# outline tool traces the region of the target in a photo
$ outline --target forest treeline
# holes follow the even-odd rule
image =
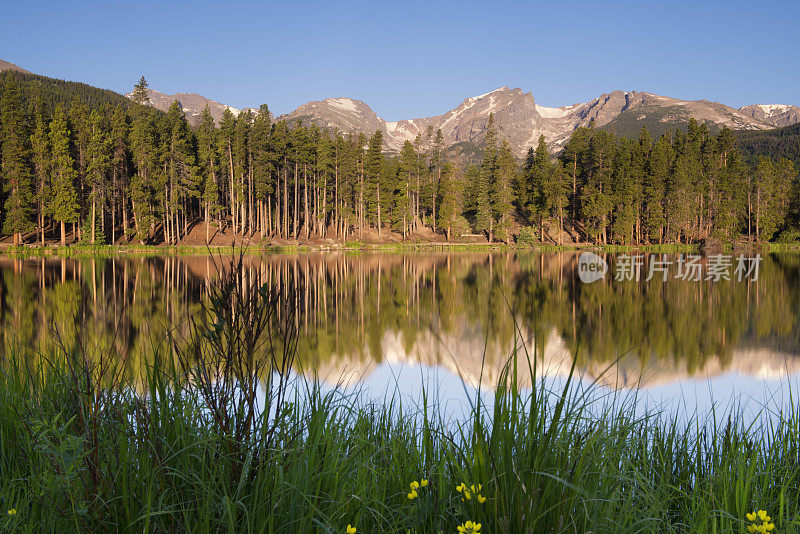
[[[730,129],[713,136],[705,125],[691,120],[685,132],[677,130],[653,140],[644,128],[637,140],[624,139],[594,127],[578,128],[557,158],[551,157],[543,137],[520,163],[507,142],[501,142],[491,114],[488,121],[481,163],[463,168],[447,160],[442,132],[431,130],[404,144],[399,154],[386,155],[380,130],[370,136],[320,128],[314,124],[273,122],[266,104],[256,113],[246,110],[235,116],[227,109],[217,126],[206,108],[196,129],[191,127],[177,101],[166,114],[149,107],[144,77],[134,88],[133,103],[55,98],[11,76],[3,76],[0,111],[3,200],[1,212],[3,234],[14,236],[14,244],[58,239],[66,245],[68,233],[89,244],[137,240],[142,243],[178,244],[197,222],[205,221],[206,242],[216,230],[260,238],[297,239],[385,239],[390,231],[406,240],[422,231],[450,238],[477,233],[490,240],[557,243],[588,240],[600,244],[691,243],[713,237],[730,241],[744,237],[762,241],[777,237],[797,240],[800,188],[792,161],[761,157],[752,166],[743,162]]]
[[[557,207],[568,206],[575,221],[583,226],[587,235],[596,243],[641,244],[654,243],[692,243],[711,238],[729,241],[745,238],[768,242],[780,233],[785,240],[797,240],[800,193],[797,171],[792,161],[784,157],[773,159],[762,155],[747,165],[737,149],[733,132],[725,127],[716,135],[710,134],[707,125],[691,119],[685,131],[677,129],[654,140],[643,127],[638,139],[620,138],[602,130],[590,128],[578,128],[559,156],[555,174],[568,173],[571,190],[564,194],[547,196],[536,204],[547,208],[546,213],[553,214],[553,197]],[[556,178],[556,191],[564,191],[563,178]]]
[[[793,162],[796,166],[800,165],[800,123],[767,131],[743,130],[736,131],[737,145],[748,163],[755,163],[761,155],[768,155],[773,158],[785,157]]]

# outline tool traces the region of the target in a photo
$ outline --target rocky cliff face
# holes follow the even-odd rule
[[[284,119],[291,121],[302,121],[307,123],[312,122],[323,128],[337,128],[345,133],[354,132],[363,132],[369,135],[380,129],[386,135],[386,122],[379,118],[375,112],[366,104],[362,101],[346,98],[330,98],[322,101],[313,101],[299,107],[290,114],[279,117],[279,120]]]
[[[214,120],[218,123],[221,119],[225,109],[229,109],[234,115],[238,115],[240,110],[209,99],[198,94],[192,93],[187,93],[165,94],[148,88],[147,90],[151,105],[162,111],[167,111],[172,103],[178,101],[182,107],[189,123],[195,126],[199,124],[201,115],[207,104]],[[132,93],[128,93],[125,96],[131,99]]]
[[[294,111],[278,118],[289,121],[301,120],[347,132],[356,131],[371,134],[378,130],[382,131],[386,148],[393,151],[399,150],[405,141],[413,141],[419,135],[424,139],[429,131],[442,130],[446,146],[460,143],[480,143],[484,136],[489,115],[493,114],[499,138],[508,142],[518,156],[524,155],[530,147],[535,147],[542,134],[552,150],[558,150],[564,145],[576,128],[589,125],[592,120],[598,128],[608,125],[622,135],[638,132],[642,125],[650,127],[663,125],[664,129],[684,124],[691,118],[718,126],[725,125],[733,129],[768,129],[778,126],[777,119],[751,113],[748,109],[738,110],[722,104],[705,100],[686,101],[644,92],[615,91],[586,102],[555,108],[537,105],[531,92],[503,87],[486,94],[468,98],[443,115],[392,122],[383,121],[365,102],[343,98],[334,98],[305,104]],[[800,122],[800,116],[792,115],[790,111],[780,120]]]
[[[740,108],[741,112],[757,120],[765,122],[777,127],[783,127],[792,125],[800,122],[800,107],[792,105],[767,105],[761,104],[759,105],[751,105]]]

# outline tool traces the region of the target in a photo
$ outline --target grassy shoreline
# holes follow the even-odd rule
[[[48,355],[31,355],[24,346],[0,357],[0,508],[0,530],[20,532],[344,532],[349,523],[360,533],[453,532],[467,521],[481,522],[483,533],[496,532],[744,532],[747,514],[761,508],[769,512],[778,532],[800,532],[800,421],[795,405],[776,423],[751,424],[736,410],[711,427],[696,419],[687,423],[658,412],[637,415],[633,404],[608,401],[598,406],[568,381],[561,391],[549,392],[541,381],[529,392],[517,388],[516,367],[534,365],[537,358],[515,353],[498,379],[490,405],[476,397],[463,424],[454,427],[445,417],[444,408],[424,398],[413,408],[396,399],[385,403],[370,402],[357,390],[323,391],[314,380],[297,377],[296,342],[300,333],[291,316],[277,317],[273,290],[241,290],[241,261],[215,281],[203,310],[189,318],[194,336],[188,341],[175,334],[172,347],[139,377],[126,376],[126,356],[114,353],[93,354],[91,347],[77,344]]]
[[[384,406],[365,402],[356,391],[323,393],[314,383],[269,384],[265,408],[250,419],[250,396],[262,386],[247,384],[225,390],[231,396],[223,402],[184,381],[166,367],[151,369],[144,394],[121,388],[90,390],[75,382],[80,362],[40,367],[34,375],[3,373],[0,386],[0,505],[17,513],[0,518],[1,529],[18,532],[148,531],[155,532],[343,532],[349,523],[362,532],[452,532],[467,521],[481,522],[483,532],[744,532],[745,514],[761,508],[769,511],[779,532],[797,532],[800,524],[798,474],[800,424],[794,415],[773,427],[752,427],[734,415],[719,430],[705,431],[699,422],[682,425],[658,414],[636,416],[632,406],[610,404],[599,416],[590,414],[582,398],[565,390],[553,396],[539,387],[529,397],[516,390],[511,372],[502,377],[492,406],[474,405],[467,423],[455,429],[441,418],[441,407],[427,404],[408,412],[400,402]],[[411,485],[424,479],[429,483],[416,489]],[[21,362],[5,361],[6,371]],[[285,387],[282,400],[274,392]]]
[[[126,245],[122,246],[103,245],[97,246],[74,245],[61,247],[31,245],[0,248],[0,255],[20,257],[108,257],[121,255],[138,256],[173,255],[236,255],[242,253],[249,255],[291,253],[337,252],[384,252],[388,253],[417,251],[454,252],[530,252],[534,253],[549,252],[570,252],[589,251],[615,253],[697,253],[702,251],[702,246],[697,244],[633,245],[604,245],[584,244],[558,245],[546,244],[542,245],[487,243],[445,243],[431,242],[375,243],[348,241],[344,246],[340,243],[318,244],[253,244],[241,246]],[[724,252],[747,250],[762,252],[787,252],[800,251],[800,243],[762,243],[752,247],[740,248],[732,244],[722,244],[717,250]]]

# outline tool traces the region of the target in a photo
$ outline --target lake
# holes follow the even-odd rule
[[[711,408],[745,402],[752,414],[765,406],[781,410],[800,377],[800,254],[724,254],[693,257],[676,254],[602,254],[591,259],[609,268],[594,282],[583,281],[586,263],[577,252],[541,253],[322,253],[246,256],[242,286],[268,285],[279,291],[278,315],[291,320],[298,332],[298,372],[344,388],[361,388],[379,398],[395,394],[420,399],[422,384],[434,389],[450,410],[467,401],[479,383],[489,392],[516,347],[521,384],[531,386],[528,362],[535,362],[538,371],[558,382],[569,374],[573,360],[582,384],[597,383],[599,392],[638,391],[642,403],[675,412],[708,414]],[[122,257],[96,258],[0,259],[0,327],[3,351],[31,348],[30,357],[53,354],[55,346],[82,345],[97,353],[112,351],[135,377],[158,351],[169,350],[168,328],[178,337],[191,337],[187,317],[197,317],[205,289],[216,281],[220,259],[203,256]],[[745,260],[758,271],[737,271]]]

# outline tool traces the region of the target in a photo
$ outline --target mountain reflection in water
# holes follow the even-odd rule
[[[800,373],[800,257],[796,254],[764,255],[757,281],[684,281],[675,278],[617,282],[611,273],[592,285],[579,282],[577,253],[471,253],[360,254],[326,253],[245,257],[244,287],[267,284],[280,290],[279,315],[292,318],[299,331],[298,352],[303,374],[315,373],[329,383],[365,381],[380,365],[422,366],[441,369],[472,384],[492,385],[516,345],[519,357],[535,356],[537,368],[553,375],[567,375],[573,357],[582,376],[613,388],[640,386],[651,389],[680,381],[734,373],[755,380],[776,379]],[[220,258],[199,257],[120,257],[100,259],[0,259],[0,322],[4,352],[16,347],[35,347],[43,354],[51,353],[58,342],[68,347],[80,341],[104,350],[112,347],[134,375],[150,362],[156,350],[168,350],[166,325],[185,337],[190,335],[186,317],[199,313],[205,288],[215,279]],[[520,361],[521,383],[531,384],[526,362]],[[613,266],[614,254],[605,255]]]

